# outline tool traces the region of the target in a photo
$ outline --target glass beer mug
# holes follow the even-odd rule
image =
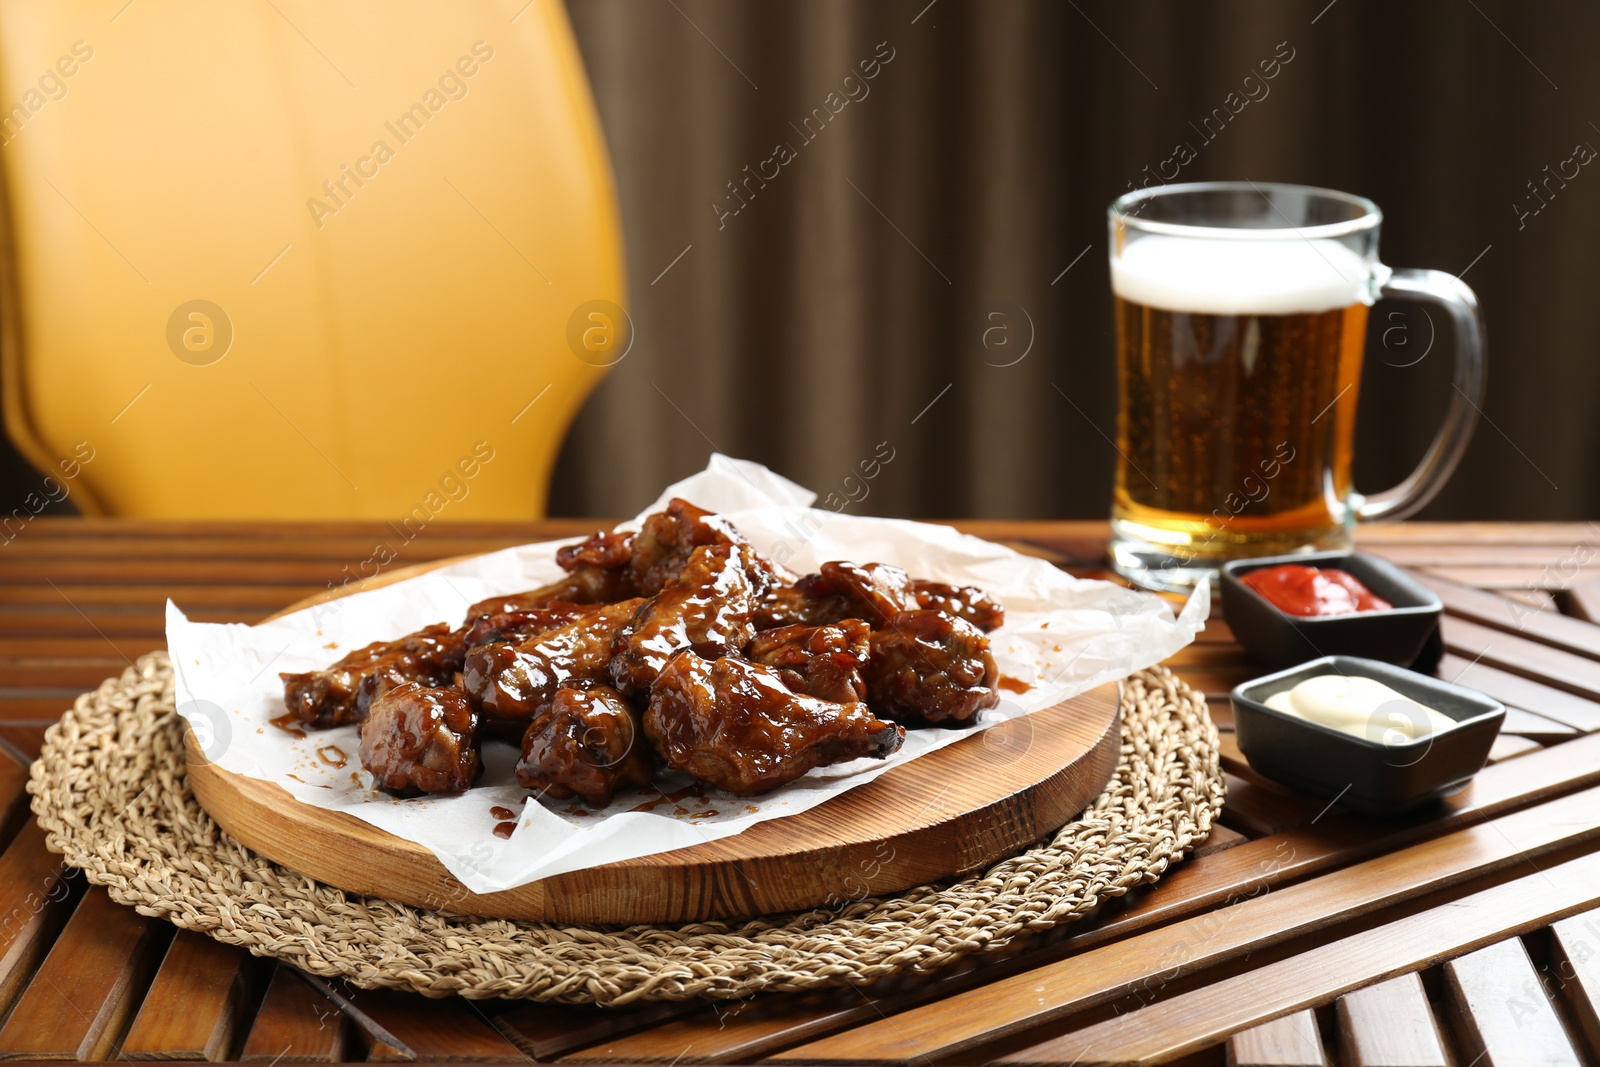
[[[1473,291],[1453,275],[1432,270],[1391,270],[1376,259],[1382,212],[1365,198],[1330,190],[1278,184],[1218,182],[1161,186],[1124,195],[1108,209],[1119,392],[1111,557],[1117,572],[1146,587],[1184,591],[1229,559],[1349,548],[1354,522],[1411,515],[1432,499],[1458,464],[1474,428],[1485,377],[1483,323]],[[1450,315],[1455,335],[1454,387],[1443,426],[1413,474],[1391,490],[1363,497],[1351,485],[1352,450],[1368,310],[1377,298],[1408,299],[1438,306]]]

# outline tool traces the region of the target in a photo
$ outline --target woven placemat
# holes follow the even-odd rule
[[[824,909],[745,921],[612,928],[461,918],[347,893],[294,873],[255,854],[226,835],[199,806],[188,787],[170,665],[164,653],[151,653],[77,702],[48,732],[28,788],[49,846],[118,901],[138,911],[357,986],[412,990],[430,996],[500,997],[612,1005],[655,999],[740,998],[761,991],[793,991],[870,982],[906,972],[926,972],[1086,914],[1103,901],[1153,881],[1208,834],[1223,798],[1217,737],[1202,696],[1159,667],[1123,681],[1121,753],[1113,780],[1101,797],[1050,840],[966,879]]]

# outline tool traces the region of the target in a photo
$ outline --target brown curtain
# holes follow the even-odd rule
[[[1209,4],[928,0],[569,0],[619,174],[637,342],[578,419],[559,466],[553,513],[631,513],[668,481],[700,467],[712,448],[761,461],[815,489],[868,494],[856,510],[922,516],[1101,517],[1109,499],[1114,411],[1104,207],[1115,195],[1164,171],[1180,142],[1195,150],[1178,181],[1245,177],[1333,186],[1373,196],[1385,209],[1384,259],[1462,273],[1483,299],[1490,329],[1490,401],[1465,465],[1426,518],[1580,518],[1600,513],[1594,410],[1600,393],[1595,292],[1600,270],[1600,165],[1534,199],[1528,187],[1600,135],[1600,82],[1590,50],[1600,37],[1600,10],[1593,4],[1436,0],[1399,5],[1366,0]],[[1415,363],[1431,326],[1421,315],[1379,305],[1362,398],[1358,482],[1372,490],[1400,480],[1430,439],[1448,391],[1448,337]],[[1261,93],[1258,64],[1292,52]],[[889,450],[894,458],[865,483],[858,466]]]

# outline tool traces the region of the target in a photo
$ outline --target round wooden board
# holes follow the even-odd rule
[[[192,734],[187,736],[188,774],[196,799],[226,832],[261,855],[297,872],[354,893],[457,914],[575,923],[667,923],[738,917],[834,905],[971,873],[1048,836],[1088,805],[1110,781],[1120,748],[1119,686],[1111,683],[1047,709],[1000,724],[891,770],[871,782],[799,814],[758,824],[743,833],[683,849],[558,875],[511,890],[481,895],[470,892],[425,847],[405,841],[350,815],[303,804],[275,784],[225,771],[204,758]],[[429,567],[387,574],[365,588],[401,580]],[[485,810],[485,838],[494,822]]]

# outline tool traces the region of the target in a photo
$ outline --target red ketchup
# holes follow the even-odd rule
[[[1241,580],[1286,614],[1305,617],[1331,616],[1390,609],[1393,605],[1374,594],[1358,579],[1346,571],[1291,564],[1249,571]]]

